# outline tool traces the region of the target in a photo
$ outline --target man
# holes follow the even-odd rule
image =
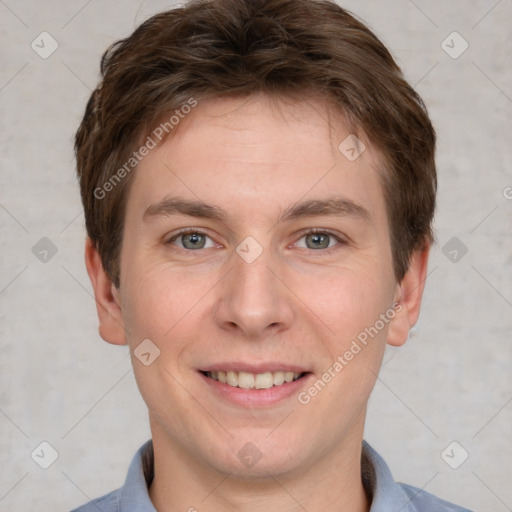
[[[456,511],[465,510],[408,485],[395,483],[383,459],[363,440],[366,406],[380,367],[386,344],[401,346],[418,318],[431,243],[436,184],[434,156],[435,134],[422,101],[404,79],[388,51],[367,28],[334,3],[305,0],[200,0],[150,18],[128,38],[113,45],[102,58],[102,81],[92,95],[76,137],[77,164],[87,229],[86,264],[95,294],[102,338],[111,344],[129,344],[136,381],[148,408],[152,439],[135,454],[124,487],[81,507],[79,511],[299,511]]]

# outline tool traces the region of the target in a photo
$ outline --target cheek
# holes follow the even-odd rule
[[[186,322],[208,287],[208,280],[206,276],[192,275],[181,272],[174,271],[164,264],[147,261],[141,261],[126,262],[125,270],[128,277],[125,281],[123,308],[123,315],[127,329],[134,338],[147,337],[161,343],[167,338],[172,337],[172,332],[179,323]]]
[[[375,323],[381,313],[385,313],[392,304],[394,285],[386,269],[381,269],[377,262],[373,261],[366,265],[362,264],[355,266],[339,269],[322,278],[316,289],[321,291],[315,299],[309,291],[312,308],[318,315],[331,329],[334,338],[342,340],[352,339],[361,331]]]
[[[171,377],[190,367],[190,353],[191,341],[196,338],[202,310],[198,305],[208,287],[203,277],[200,285],[198,276],[191,278],[165,268],[161,265],[138,264],[134,260],[134,265],[126,265],[129,277],[125,284],[125,299],[123,303],[123,317],[129,333],[128,337],[132,355],[132,362],[137,383],[143,397],[151,412],[159,411],[163,414],[172,409],[174,404],[185,403],[188,395]],[[136,349],[144,339],[149,339],[158,347],[159,355],[148,367],[136,360]],[[172,398],[163,409],[159,399],[164,392]]]
[[[330,279],[325,281],[325,287],[328,291],[321,300],[311,304],[311,309],[331,328],[322,340],[324,357],[322,357],[322,373],[326,381],[333,382],[326,386],[324,397],[321,402],[327,407],[331,404],[338,404],[344,411],[360,409],[360,397],[368,398],[374,385],[383,358],[389,324],[394,315],[392,310],[393,286],[392,275],[373,260],[373,266],[366,267],[361,261],[359,268],[342,269],[332,274]],[[331,411],[338,421],[339,417]],[[380,319],[387,314],[384,320]]]
[[[321,339],[324,355],[322,359],[321,374],[317,376],[321,382],[317,382],[316,389],[309,388],[306,392],[305,400],[315,401],[318,415],[325,415],[327,425],[335,432],[344,421],[355,421],[359,414],[364,414],[364,408],[375,383],[385,350],[387,330],[394,315],[392,307],[392,280],[384,278],[377,269],[373,272],[354,272],[346,270],[338,273],[336,278],[332,278],[327,282],[329,291],[323,299],[309,305],[330,329],[329,334]],[[316,395],[323,398],[316,399]]]

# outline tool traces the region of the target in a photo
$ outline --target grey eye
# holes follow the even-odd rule
[[[331,235],[322,233],[312,233],[305,236],[306,247],[310,249],[321,249],[328,248],[330,244]]]
[[[205,247],[206,243],[206,236],[200,233],[190,233],[181,235],[181,239],[183,247],[187,249],[201,249]]]
[[[181,233],[177,234],[168,240],[166,244],[179,247],[179,248],[187,250],[194,250],[214,248],[216,245],[214,241],[209,236],[202,232],[191,229],[189,230],[182,230]]]

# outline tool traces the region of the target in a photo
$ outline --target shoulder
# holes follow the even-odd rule
[[[470,510],[459,506],[441,499],[423,490],[407,484],[400,483],[398,484],[409,498],[411,504],[417,512],[471,512]]]
[[[372,512],[383,512],[389,510],[408,512],[472,512],[467,509],[441,499],[421,489],[407,484],[395,482],[391,472],[385,461],[367,442],[363,440],[362,461],[362,471],[363,483],[372,495]]]
[[[107,494],[101,497],[95,499],[77,508],[72,510],[71,512],[98,512],[99,509],[103,512],[119,512],[119,504],[120,490],[118,489]]]
[[[103,496],[93,500],[71,511],[72,512],[133,512],[138,511],[143,512],[156,512],[153,506],[148,493],[148,486],[152,478],[153,462],[153,452],[152,441],[150,440],[141,446],[137,451],[131,461],[125,481],[122,487]]]

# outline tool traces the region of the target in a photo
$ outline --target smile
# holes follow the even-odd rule
[[[211,379],[230,386],[246,389],[267,389],[297,380],[302,377],[305,373],[286,371],[266,372],[257,374],[241,371],[207,371],[202,374]]]

